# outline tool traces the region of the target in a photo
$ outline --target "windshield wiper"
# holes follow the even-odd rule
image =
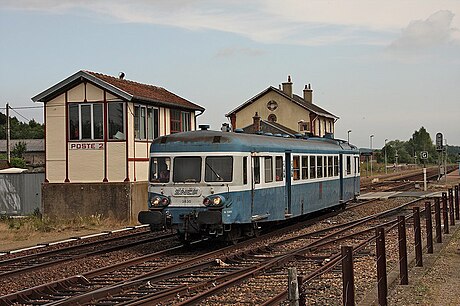
[[[211,166],[207,163],[206,162],[206,166],[210,167],[209,168],[218,179],[219,181],[223,181],[223,179]]]

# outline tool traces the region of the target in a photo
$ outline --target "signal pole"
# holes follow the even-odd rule
[[[6,103],[6,111],[7,127],[6,144],[7,156],[8,164],[10,164],[11,160],[10,139],[10,130],[11,130],[10,126],[9,107],[9,103]]]

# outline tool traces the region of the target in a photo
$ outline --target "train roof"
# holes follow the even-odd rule
[[[349,153],[358,154],[359,150],[354,146],[342,140],[315,137],[303,138],[294,138],[282,136],[275,136],[251,134],[205,130],[184,132],[158,137],[153,142],[150,151],[155,153],[192,152],[285,152],[289,150],[293,152],[326,153]]]

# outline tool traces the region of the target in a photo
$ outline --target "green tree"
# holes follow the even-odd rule
[[[26,143],[24,142],[18,142],[14,147],[11,152],[12,157],[23,158],[23,156],[27,149]]]
[[[10,117],[10,131],[11,139],[42,139],[44,136],[44,125],[39,123],[32,119],[27,123],[20,122],[16,117]],[[2,113],[0,113],[0,139],[6,139],[6,135],[7,117]]]

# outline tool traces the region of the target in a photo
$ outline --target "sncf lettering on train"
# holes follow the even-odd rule
[[[200,196],[201,194],[201,193],[199,188],[176,188],[174,194],[174,196]]]

